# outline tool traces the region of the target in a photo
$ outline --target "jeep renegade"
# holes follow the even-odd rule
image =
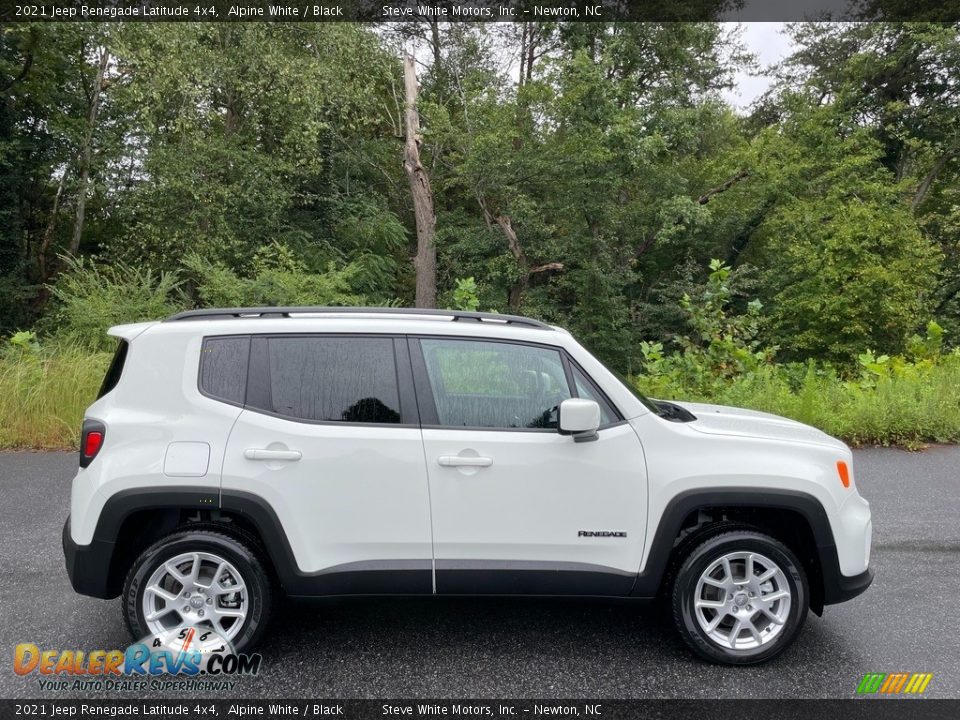
[[[276,591],[295,597],[383,595],[506,595],[595,596],[666,600],[680,635],[699,656],[720,663],[751,664],[776,656],[796,637],[808,613],[859,595],[870,585],[871,513],[856,487],[851,452],[845,445],[814,428],[766,413],[702,404],[653,401],[638,394],[560,328],[522,317],[481,313],[380,308],[277,308],[190,310],[159,321],[113,327],[119,345],[98,398],[86,412],[63,545],[68,573],[75,591],[98,598],[120,598],[133,637],[189,637],[250,650],[265,631]]]

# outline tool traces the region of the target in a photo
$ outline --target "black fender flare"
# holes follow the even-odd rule
[[[872,580],[872,571],[851,578],[841,575],[834,536],[824,507],[815,497],[805,492],[781,489],[738,487],[695,489],[682,492],[669,501],[656,528],[644,568],[638,575],[630,594],[639,598],[655,598],[660,591],[675,542],[680,533],[683,521],[694,511],[716,508],[766,508],[788,510],[799,514],[807,523],[815,542],[814,554],[823,587],[812,590],[813,610],[822,612],[822,605],[841,602],[863,592]]]

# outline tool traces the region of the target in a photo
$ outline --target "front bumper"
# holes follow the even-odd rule
[[[89,545],[78,545],[73,541],[70,530],[70,519],[68,515],[62,534],[62,544],[67,572],[74,590],[81,594],[103,599],[116,598],[120,593],[120,589],[111,580],[110,567],[114,552],[114,544],[106,541],[94,539]]]
[[[824,604],[828,605],[841,603],[858,596],[867,590],[874,578],[874,571],[868,568],[864,572],[852,577],[845,576],[837,572],[832,578],[824,577]]]

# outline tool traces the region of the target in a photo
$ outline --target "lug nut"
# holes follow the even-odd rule
[[[185,613],[189,613],[190,611],[190,607],[185,605],[183,608],[183,610]]]
[[[204,609],[203,611],[202,609],[198,611],[198,615],[201,617],[204,616]]]
[[[747,605],[747,610],[750,611],[753,609],[751,605]]]
[[[206,604],[208,605],[212,605],[213,601],[213,599],[211,598],[207,598],[206,600]]]
[[[183,593],[183,597],[188,598],[190,597],[190,591],[189,593],[188,591]]]

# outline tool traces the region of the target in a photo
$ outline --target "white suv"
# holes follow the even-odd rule
[[[729,664],[757,663],[780,653],[796,636],[808,613],[863,593],[872,581],[870,505],[856,491],[849,448],[818,430],[771,414],[707,405],[650,401],[633,391],[563,330],[526,318],[481,313],[372,308],[241,308],[184,312],[161,321],[112,327],[121,342],[98,399],[87,411],[63,544],[68,572],[76,591],[99,598],[120,597],[133,636],[168,636],[193,626],[238,650],[249,649],[264,632],[275,590],[291,596],[421,595],[574,595],[667,600],[683,640],[706,659]]]

